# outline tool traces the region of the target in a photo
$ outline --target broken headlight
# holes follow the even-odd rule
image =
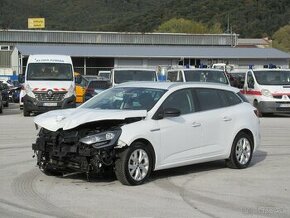
[[[118,139],[121,133],[121,130],[112,130],[114,131],[110,131],[102,132],[97,134],[89,135],[79,140],[80,142],[88,145],[92,145],[95,148],[100,148],[108,146],[114,145]]]

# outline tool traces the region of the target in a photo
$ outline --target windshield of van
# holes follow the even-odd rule
[[[131,110],[145,110],[149,111],[157,102],[163,95],[167,90],[161,89],[148,88],[128,87],[121,87],[117,88],[114,88],[106,90],[97,95],[93,98],[87,102],[80,106],[80,108],[103,109]]]
[[[117,84],[132,81],[157,81],[156,74],[156,72],[155,71],[141,70],[114,70],[114,82]]]
[[[212,82],[217,83],[228,84],[228,81],[226,76],[224,72],[219,70],[208,70],[204,69],[206,70],[185,70],[184,72],[185,78],[187,82]]]
[[[254,71],[254,74],[258,83],[261,85],[290,85],[290,71],[282,70],[276,71],[272,70],[274,71]]]
[[[56,81],[60,80],[71,81],[73,80],[73,74],[72,67],[70,64],[58,63],[31,63],[28,65],[27,74],[27,80],[52,80]]]

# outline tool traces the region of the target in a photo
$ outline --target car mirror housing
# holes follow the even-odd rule
[[[163,118],[164,117],[176,117],[180,116],[181,112],[181,111],[175,108],[165,108],[163,112],[164,114]]]

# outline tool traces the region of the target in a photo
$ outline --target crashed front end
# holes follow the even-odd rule
[[[46,173],[57,172],[67,174],[75,172],[78,173],[87,173],[88,176],[91,173],[100,173],[105,169],[113,166],[116,155],[115,147],[121,134],[121,121],[103,121],[96,124],[83,125],[74,129],[66,130],[60,129],[56,131],[51,131],[44,128],[40,129],[36,143],[31,146],[37,156],[37,164],[42,171]]]

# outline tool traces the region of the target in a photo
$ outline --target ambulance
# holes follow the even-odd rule
[[[23,102],[23,116],[29,116],[31,112],[45,112],[50,110],[75,107],[76,103],[74,73],[72,61],[70,56],[60,55],[31,55],[28,59],[25,73],[20,80],[24,81],[23,90],[21,98]]]
[[[250,69],[246,72],[244,86],[242,92],[247,98],[251,104],[257,108],[262,116],[264,115],[276,113],[290,113],[290,69],[278,69],[274,66],[270,67],[267,65],[268,68]]]

